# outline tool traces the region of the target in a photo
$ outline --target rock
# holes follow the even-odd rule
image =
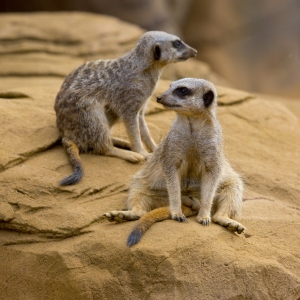
[[[12,208],[9,204],[10,203],[4,202],[0,202],[0,221],[7,222],[11,221],[14,217],[14,212]]]
[[[237,235],[216,224],[204,227],[197,223],[194,217],[184,224],[169,220],[155,224],[145,235],[139,244],[129,249],[126,245],[126,239],[135,222],[116,224],[107,222],[102,215],[108,210],[124,208],[131,176],[141,168],[142,164],[132,164],[116,158],[86,154],[81,155],[85,173],[81,182],[74,186],[62,187],[57,183],[72,171],[55,127],[54,100],[63,79],[58,77],[40,76],[13,77],[8,75],[0,81],[0,150],[0,229],[0,259],[1,263],[0,282],[1,295],[3,299],[205,299],[298,299],[300,295],[300,271],[299,248],[300,227],[299,180],[300,136],[299,119],[278,101],[225,87],[218,86],[219,98],[218,116],[224,131],[226,156],[234,167],[244,178],[245,186],[242,222],[248,230],[245,235]],[[146,118],[153,136],[157,143],[166,134],[175,116],[174,112],[163,109],[155,101],[155,96],[168,88],[171,81],[161,80],[149,104]],[[127,139],[126,131],[121,123],[113,129],[113,135]]]
[[[102,58],[112,58],[120,55],[132,49],[143,30],[135,26],[112,17],[98,15],[90,13],[68,13],[63,12],[59,13],[3,14],[0,19],[0,52],[1,56],[0,61],[1,64],[0,75],[19,76],[66,76],[74,68],[87,60]]]

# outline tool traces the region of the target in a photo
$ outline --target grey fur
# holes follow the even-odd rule
[[[197,51],[184,43],[176,36],[157,31],[143,33],[135,48],[120,58],[109,60],[99,60],[88,62],[80,66],[70,73],[64,82],[56,98],[55,107],[57,119],[57,126],[63,139],[63,143],[68,153],[73,151],[77,147],[79,151],[118,157],[131,162],[138,162],[148,156],[148,152],[143,148],[142,140],[150,151],[154,151],[156,145],[151,136],[144,118],[144,112],[149,98],[153,92],[164,66],[170,63],[182,61],[195,56]],[[131,143],[110,137],[110,128],[120,120],[124,122]],[[131,150],[129,151],[117,148],[115,146]],[[76,162],[81,164],[78,155]],[[73,144],[71,148],[67,146]]]

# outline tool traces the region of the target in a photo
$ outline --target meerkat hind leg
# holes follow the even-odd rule
[[[128,150],[132,149],[131,148],[131,147],[130,143],[122,139],[117,138],[113,138],[113,136],[111,139],[114,146],[120,148]]]
[[[235,180],[234,182],[230,181],[228,182],[230,183],[220,190],[214,200],[214,205],[216,208],[212,217],[212,221],[220,225],[240,234],[245,232],[246,228],[240,223],[231,218],[239,214],[241,209],[242,199],[242,191],[241,184],[239,184],[239,181]]]
[[[230,209],[231,207],[230,198],[218,198],[216,199],[217,209],[213,216],[212,217],[212,221],[232,231],[236,232],[240,234],[244,232],[246,229],[242,224],[230,218]]]
[[[183,196],[181,199],[182,205],[186,207],[189,207],[191,210],[196,212],[197,214],[200,208],[200,204],[199,201],[193,199],[193,197]]]
[[[217,223],[222,226],[229,229],[230,230],[238,233],[239,234],[245,232],[246,228],[240,223],[228,217],[228,215],[221,215],[218,213],[216,213],[212,218],[213,222]]]

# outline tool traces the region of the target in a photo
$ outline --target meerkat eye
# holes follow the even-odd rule
[[[182,44],[183,43],[179,40],[174,41],[172,42],[174,47],[177,48],[179,48]]]
[[[183,97],[181,96],[186,96],[191,94],[191,92],[188,88],[184,87],[180,87],[175,90],[175,91],[178,96]]]
[[[205,107],[206,107],[210,106],[214,99],[214,93],[210,90],[203,95],[203,99]]]

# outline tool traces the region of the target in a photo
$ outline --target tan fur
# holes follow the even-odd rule
[[[75,155],[70,152],[73,148],[68,147],[69,143],[74,143],[80,152],[88,152],[117,157],[132,162],[137,162],[149,156],[142,143],[152,152],[157,147],[151,136],[144,118],[144,112],[149,98],[154,90],[163,68],[168,64],[186,60],[196,55],[197,51],[184,43],[177,37],[164,32],[154,31],[147,32],[141,36],[135,48],[128,53],[119,58],[110,60],[99,60],[88,62],[80,66],[70,73],[63,84],[56,98],[55,107],[57,119],[57,126],[62,138],[69,142],[62,144],[67,150],[74,170],[73,174],[62,181],[62,185],[74,184],[80,180],[83,173],[80,159],[78,155],[75,161],[70,158]],[[124,122],[129,137],[130,143],[110,136],[110,128],[120,120]],[[116,147],[127,148],[133,151],[124,150]],[[75,169],[75,165],[80,165],[80,169]]]
[[[186,218],[182,210],[182,204],[187,207],[187,215],[197,214],[197,221],[203,225],[209,225],[212,216],[212,221],[239,233],[245,232],[245,226],[232,219],[238,217],[241,211],[243,184],[238,174],[234,171],[225,157],[223,151],[222,131],[216,116],[217,93],[213,84],[204,80],[187,78],[173,82],[169,90],[157,97],[157,101],[167,107],[176,111],[177,116],[168,134],[155,151],[144,167],[133,177],[127,202],[128,211],[114,211],[104,214],[111,221],[135,220],[143,216],[129,237],[128,244],[130,246],[136,243],[144,232],[142,229],[149,228],[150,224],[170,217],[175,220],[185,222]],[[169,215],[163,210],[163,217],[158,218],[154,209],[169,205]]]

